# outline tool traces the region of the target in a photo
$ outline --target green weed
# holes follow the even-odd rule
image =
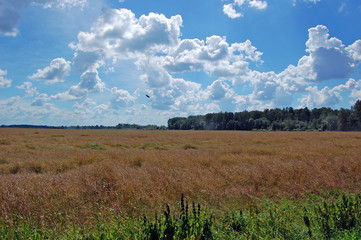
[[[102,145],[100,145],[97,143],[91,143],[93,144],[88,144],[80,147],[83,149],[87,149],[100,150],[106,150],[106,147]]]

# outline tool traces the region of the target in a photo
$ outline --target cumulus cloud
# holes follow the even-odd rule
[[[181,111],[187,109],[191,105],[195,104],[204,99],[204,95],[202,95],[201,84],[200,84],[182,79],[176,78],[171,78],[168,85],[160,88],[153,88],[148,90],[151,97],[150,101],[152,107],[157,109],[164,110],[168,110]]]
[[[102,114],[108,110],[109,108],[109,106],[105,104],[101,104],[99,105],[94,107],[94,111],[95,110],[97,114]]]
[[[126,9],[105,9],[93,25],[89,32],[80,32],[78,35],[78,42],[70,45],[76,52],[74,56],[74,66],[80,71],[94,71],[103,65],[106,59],[111,59],[114,63],[118,60],[136,59],[136,65],[141,73],[141,78],[150,88],[161,88],[169,85],[171,78],[170,74],[160,65],[159,65],[155,56],[158,53],[166,53],[173,46],[178,45],[180,34],[180,28],[182,24],[182,18],[178,15],[167,18],[162,14],[151,13],[136,18],[134,13]],[[84,96],[84,92],[89,92],[87,88],[74,86],[68,93],[57,96],[63,99]],[[118,96],[118,101],[121,106],[124,101]],[[119,90],[114,90],[113,94],[120,94]],[[114,99],[113,103],[118,102]]]
[[[101,51],[95,51],[91,52],[79,50],[75,52],[73,62],[74,67],[80,72],[84,72],[87,70],[94,70],[104,65],[104,56],[103,56]]]
[[[155,57],[141,57],[136,63],[138,67],[138,70],[145,73],[141,75],[141,78],[149,87],[154,88],[160,88],[169,85],[170,82],[172,77],[171,76],[159,63],[159,59]]]
[[[213,100],[219,100],[225,97],[227,96],[225,95],[231,95],[233,94],[233,90],[231,90],[229,85],[223,81],[221,80],[215,80],[208,88],[207,86],[206,92],[208,92],[209,98]]]
[[[342,41],[334,37],[330,37],[327,27],[320,25],[309,29],[309,38],[306,44],[306,51],[307,55],[301,57],[296,66],[290,65],[280,73],[270,72],[247,71],[245,76],[242,78],[243,82],[248,82],[253,89],[253,92],[245,98],[248,105],[253,106],[268,102],[269,106],[283,106],[285,102],[289,104],[293,101],[293,95],[296,93],[304,93],[303,97],[298,99],[301,105],[310,107],[327,106],[334,106],[342,100],[341,92],[346,91],[352,91],[350,97],[354,97],[358,95],[358,91],[354,89],[359,86],[351,80],[332,89],[326,87],[320,90],[313,84],[333,79],[342,79],[350,77],[354,70],[360,64],[361,42],[360,39],[348,46],[345,46]],[[242,81],[238,81],[235,83],[242,83]]]
[[[49,101],[49,96],[47,94],[43,93],[39,94],[32,102],[31,104],[32,106],[36,106],[40,107],[45,105],[44,104],[48,101]]]
[[[231,3],[223,5],[223,10],[224,14],[233,19],[241,17],[243,17],[243,14],[236,10],[240,10],[245,7],[256,8],[254,9],[262,10],[266,9],[268,5],[267,1],[257,0],[233,0],[233,3]]]
[[[114,87],[111,90],[112,97],[111,104],[111,105],[113,109],[117,109],[128,106],[132,106],[135,102],[136,100],[139,96],[139,89],[138,89],[131,95],[128,91]]]
[[[262,62],[261,57],[262,53],[255,48],[249,40],[242,43],[234,43],[230,45],[229,44],[224,37],[216,36],[212,36],[207,38],[205,42],[198,39],[185,39],[180,42],[177,47],[172,49],[166,57],[159,57],[158,63],[164,66],[167,71],[175,73],[190,71],[204,71],[211,76],[222,78],[232,81],[239,79],[248,71],[249,61]]]
[[[238,18],[244,16],[240,13],[235,11],[234,6],[231,2],[231,4],[226,4],[223,6],[223,10],[224,14],[226,14],[228,17],[233,19]]]
[[[361,98],[361,80],[357,81],[351,78],[343,84],[338,85],[330,89],[329,87],[325,87],[319,91],[317,86],[311,86],[306,88],[306,92],[309,94],[304,95],[299,101],[303,106],[312,107],[333,106],[339,103],[343,100],[342,93],[351,90],[350,97],[356,99]]]
[[[327,27],[322,25],[317,26],[309,29],[309,38],[306,44],[306,52],[309,54],[300,58],[297,66],[291,65],[277,76],[282,79],[283,83],[294,90],[300,90],[300,86],[309,84],[315,82],[319,82],[334,79],[340,79],[349,77],[353,72],[356,66],[360,64],[361,44],[360,39],[346,48],[341,41],[334,37],[330,38]]]
[[[56,100],[70,100],[72,101],[82,99],[91,93],[96,93],[103,92],[104,88],[105,88],[105,84],[100,78],[98,74],[98,71],[94,70],[95,71],[88,71],[84,72],[81,76],[81,80],[78,84],[71,87],[70,88],[67,92],[59,93],[55,95],[51,96],[51,99]]]
[[[312,84],[331,79],[344,78],[349,76],[361,61],[361,43],[358,41],[346,47],[340,40],[329,35],[327,27],[320,25],[309,29],[309,38],[306,43],[305,56],[301,57],[296,65],[290,65],[283,71],[279,73],[271,72],[259,72],[250,69],[250,63],[262,63],[262,54],[248,39],[244,42],[228,43],[226,37],[216,36],[209,36],[205,40],[197,39],[181,39],[180,29],[182,22],[180,15],[168,18],[161,14],[150,13],[137,18],[130,10],[122,9],[109,9],[104,11],[88,32],[79,32],[77,41],[70,45],[75,51],[73,62],[74,68],[83,73],[79,84],[72,86],[68,91],[51,96],[48,99],[57,99],[78,101],[93,93],[102,92],[105,88],[105,84],[99,76],[98,69],[104,66],[109,70],[115,66],[108,66],[109,62],[115,63],[124,60],[133,61],[141,75],[139,79],[148,88],[144,91],[152,97],[148,101],[146,109],[156,109],[170,114],[176,112],[180,114],[198,113],[210,109],[220,109],[229,111],[249,109],[261,109],[265,107],[283,106],[291,104],[295,93],[305,94],[298,102],[305,106],[318,106],[317,100],[322,104],[337,104],[341,98],[342,90],[325,88],[320,90]],[[115,87],[110,89],[111,96],[108,105],[99,105],[99,112],[109,112],[120,113],[126,106],[135,109],[145,108],[137,104],[140,89],[134,93]],[[216,79],[211,85],[202,88],[201,84],[175,77],[179,73],[201,71]],[[235,7],[255,7],[259,3],[259,9],[264,1],[256,1],[238,0],[233,3]],[[230,86],[230,81],[233,85],[244,84],[250,88],[247,95],[243,95]],[[96,111],[86,107],[82,104],[74,104],[74,108],[84,114],[88,111]],[[354,91],[350,88],[343,91]]]
[[[11,82],[13,81],[10,80],[5,78],[6,74],[7,76],[7,71],[5,70],[1,70],[0,68],[0,88],[7,88],[11,86]]]
[[[172,17],[168,19],[162,14],[151,13],[148,15],[142,15],[138,20],[135,16],[134,13],[126,9],[106,9],[93,25],[90,32],[80,32],[78,35],[78,43],[70,44],[73,48],[79,51],[86,51],[90,52],[99,51],[105,54],[106,58],[131,58],[139,54],[146,52],[160,51],[166,46],[172,45],[178,42],[180,34],[180,28],[182,24],[182,18],[178,15]]]
[[[361,62],[361,40],[358,40],[349,46],[345,48],[346,50],[349,54],[353,60],[353,62],[352,66],[359,65]]]
[[[325,87],[319,91],[317,86],[311,86],[306,88],[306,90],[308,93],[308,95],[306,95],[300,99],[299,100],[300,104],[301,102],[301,107],[307,107],[312,108],[326,106],[333,106],[339,103],[342,99],[342,97],[338,92],[334,91],[328,87]]]
[[[140,72],[140,80],[144,82],[148,88],[147,92],[153,96],[150,101],[153,108],[160,109],[171,109],[179,111],[206,99],[206,93],[200,89],[202,85],[174,77],[170,74],[186,72],[203,71],[209,75],[218,78],[226,85],[225,81],[231,81],[235,82],[247,73],[250,61],[261,63],[262,53],[255,48],[249,40],[239,43],[228,44],[225,37],[215,36],[208,37],[205,41],[197,39],[180,39],[180,29],[182,22],[180,15],[167,18],[161,14],[151,13],[147,15],[143,15],[138,18],[128,9],[109,9],[104,11],[98,20],[94,23],[89,32],[79,32],[78,41],[69,45],[75,50],[74,61],[75,68],[80,71],[94,71],[103,65],[106,59],[114,61],[132,59]],[[112,107],[129,105],[133,103],[130,93],[123,90],[113,89]],[[58,94],[57,99],[72,99],[84,96],[83,91],[77,95],[77,87],[73,87],[68,92]],[[237,6],[241,6],[244,2],[237,0]]]
[[[49,8],[53,7],[64,8],[74,7],[77,6],[84,7],[88,0],[10,0],[12,1],[4,0],[0,0],[0,35],[11,36],[15,37],[19,31],[17,28],[21,18],[21,11],[27,8],[30,4],[34,4],[39,5],[45,8]]]
[[[25,90],[26,94],[26,96],[35,96],[33,95],[38,93],[38,92],[36,87],[33,87],[31,82],[25,82],[21,85],[16,87],[19,89],[21,89]]]
[[[102,92],[105,86],[105,85],[99,77],[97,71],[86,71],[88,72],[84,72],[81,76],[81,82],[77,85],[70,88],[69,93],[69,94],[74,96],[77,97],[81,97],[81,98],[85,96],[90,92]]]
[[[61,58],[56,58],[51,61],[50,66],[47,67],[43,69],[38,69],[36,73],[35,73],[29,77],[30,79],[39,80],[43,80],[47,83],[51,84],[59,82],[63,82],[64,80],[63,78],[69,74],[71,68],[70,65],[70,61],[66,61],[65,59]]]

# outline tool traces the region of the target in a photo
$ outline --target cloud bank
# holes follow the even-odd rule
[[[339,39],[331,36],[327,27],[322,24],[308,29],[308,39],[305,44],[305,54],[295,63],[278,72],[273,71],[263,72],[257,70],[257,66],[263,64],[262,53],[249,39],[242,42],[229,42],[226,37],[214,35],[201,39],[195,38],[191,39],[183,38],[181,30],[184,19],[179,15],[168,17],[162,14],[151,13],[137,17],[129,9],[105,9],[88,31],[79,32],[76,40],[69,45],[74,52],[72,61],[68,61],[61,57],[53,59],[49,65],[38,69],[28,78],[34,82],[27,81],[16,87],[25,91],[24,98],[16,97],[0,101],[0,114],[4,114],[6,109],[10,109],[10,114],[5,116],[16,116],[16,111],[22,111],[24,115],[39,118],[43,117],[47,114],[54,119],[77,119],[93,121],[106,118],[117,122],[118,115],[127,115],[132,121],[165,122],[170,117],[221,111],[238,111],[290,106],[291,102],[303,107],[335,106],[343,100],[344,96],[356,99],[361,97],[361,83],[351,77],[361,63],[361,40],[357,40],[347,46]],[[131,62],[139,75],[128,81],[136,86],[131,91],[124,86],[124,82],[110,81],[105,69],[116,69],[124,62]],[[260,10],[267,8],[267,1],[236,0],[231,3],[232,8],[242,8],[249,7]],[[35,84],[55,84],[66,81],[67,87],[61,91],[53,93],[42,93]],[[62,110],[56,107],[58,101],[72,101],[73,111],[69,111],[61,115]],[[11,87],[12,80],[6,79],[7,71],[0,69],[0,87],[5,88]],[[191,81],[186,75],[200,72],[207,76],[208,81]],[[336,87],[320,87],[321,82],[340,80]],[[42,1],[43,7],[63,7],[55,2],[48,6]],[[79,78],[73,77],[64,81],[75,70]],[[140,97],[146,94],[151,97],[145,100]],[[145,120],[144,114],[151,117]],[[25,98],[32,100],[24,103]],[[242,13],[234,11],[235,15]]]
[[[45,8],[50,8],[54,7],[63,8],[68,8],[77,6],[84,7],[88,0],[0,0],[0,36],[2,35],[15,37],[19,32],[18,27],[21,17],[21,11],[25,9],[32,4],[39,5]]]

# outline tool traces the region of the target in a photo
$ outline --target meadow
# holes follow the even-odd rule
[[[325,217],[324,204],[354,202],[356,211],[361,198],[357,195],[361,189],[361,132],[254,132],[220,131],[171,131],[28,129],[0,128],[0,232],[21,238],[27,235],[15,234],[18,225],[24,226],[25,232],[49,232],[55,236],[82,238],[91,234],[99,225],[99,218],[103,224],[117,222],[118,236],[136,236],[134,232],[141,234],[154,228],[152,220],[142,221],[144,215],[153,220],[157,211],[160,216],[168,203],[172,213],[181,206],[180,200],[182,194],[191,207],[193,202],[199,205],[209,224],[212,218],[221,220],[213,220],[213,235],[226,239],[236,236],[217,229],[219,222],[229,222],[228,227],[235,230],[242,225],[242,211],[248,214],[244,221],[258,219],[252,216],[254,211],[269,215],[270,206],[277,205],[275,213],[289,214],[288,218],[302,217],[293,226],[304,225],[301,232],[307,237],[308,232],[305,215],[310,208],[310,216],[315,215],[315,222],[320,221],[313,231],[318,230],[323,237],[322,229],[327,230],[317,216]],[[182,211],[172,217],[182,222]],[[164,216],[157,226],[167,226]],[[101,235],[111,231],[105,227]],[[323,206],[317,211],[312,205]],[[241,224],[237,227],[234,222]]]

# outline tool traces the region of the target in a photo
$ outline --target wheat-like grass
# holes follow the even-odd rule
[[[82,224],[99,213],[135,216],[140,216],[145,213],[152,213],[166,203],[177,202],[181,193],[195,201],[214,209],[222,210],[246,204],[254,200],[266,198],[299,198],[311,193],[317,193],[337,188],[352,192],[361,191],[361,133],[351,132],[229,132],[203,131],[140,131],[94,130],[2,129],[0,131],[0,200],[0,215],[11,217],[16,214],[48,224],[66,221]]]

